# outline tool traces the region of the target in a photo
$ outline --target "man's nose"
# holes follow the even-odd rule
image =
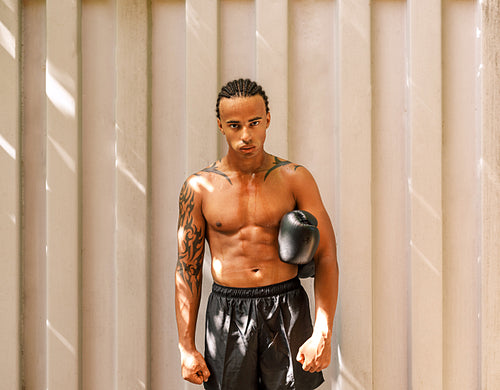
[[[251,141],[251,134],[247,126],[244,126],[242,130],[241,137],[242,141],[246,143],[252,142]]]

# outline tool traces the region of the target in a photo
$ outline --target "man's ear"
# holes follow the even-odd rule
[[[266,126],[266,130],[269,127],[271,119],[271,116],[270,112],[267,112],[266,117],[267,122]]]
[[[224,131],[222,127],[222,124],[219,118],[217,118],[217,121],[218,127],[220,131],[223,135],[225,135]]]

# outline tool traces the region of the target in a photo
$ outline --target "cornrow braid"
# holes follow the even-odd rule
[[[249,97],[259,95],[264,99],[267,114],[269,111],[269,107],[268,98],[265,92],[260,85],[253,81],[249,79],[240,79],[235,80],[231,81],[222,87],[217,99],[216,108],[217,119],[218,117],[220,120],[220,112],[219,107],[221,98],[244,97]]]

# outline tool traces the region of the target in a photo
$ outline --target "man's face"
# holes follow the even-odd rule
[[[270,123],[270,113],[266,113],[265,103],[263,98],[259,95],[248,97],[244,97],[222,98],[219,103],[220,119],[217,120],[220,131],[225,135],[229,148],[230,153],[235,153],[243,157],[252,157],[259,154],[263,151],[264,142],[266,137],[266,131]]]

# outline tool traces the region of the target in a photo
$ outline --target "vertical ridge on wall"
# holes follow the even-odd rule
[[[23,337],[21,345],[23,351],[22,374],[25,389],[47,388],[47,247],[46,174],[47,142],[47,107],[45,87],[46,83],[46,11],[45,2],[35,2],[23,7],[22,24],[23,28],[22,41],[23,52],[22,57],[22,192],[22,289],[22,305]]]
[[[82,390],[104,389],[117,390],[116,299],[116,289],[117,263],[115,236],[116,213],[115,206],[116,191],[115,126],[115,78],[116,10],[114,0],[102,3],[84,1],[82,7],[82,166],[82,304]]]
[[[267,149],[274,154],[288,159],[288,148],[289,144],[288,135],[288,85],[289,81],[288,76],[289,57],[288,52],[288,29],[289,21],[288,17],[289,5],[287,1],[273,0],[255,0],[256,24],[255,28],[256,40],[256,53],[255,57],[256,65],[255,79],[265,87],[266,93],[272,104],[272,112],[271,125],[266,138]],[[279,79],[276,75],[280,75]]]
[[[373,1],[372,6],[372,26],[371,33],[372,55],[372,173],[373,265],[372,269],[373,291],[373,388],[378,389],[403,389],[407,387],[408,343],[407,336],[408,322],[408,256],[407,239],[408,235],[407,208],[407,193],[406,144],[407,140],[406,117],[406,55],[406,1]],[[389,317],[391,324],[386,324]]]
[[[500,75],[499,62],[500,44],[498,32],[500,28],[500,4],[493,0],[480,1],[481,13],[481,103],[481,158],[480,162],[481,176],[481,274],[481,388],[485,390],[500,387],[500,316],[500,271],[500,244],[498,239],[500,230],[500,133],[498,129],[500,121]]]
[[[80,346],[80,297],[79,293],[80,263],[80,205],[79,194],[80,166],[79,143],[80,139],[78,82],[79,74],[78,20],[79,16],[76,2],[67,2],[63,4],[54,0],[46,0],[47,22],[46,83],[47,107],[47,326],[48,336],[47,341],[48,369],[47,386],[51,389],[77,390],[79,386]]]
[[[249,78],[254,79],[256,71],[256,21],[257,17],[256,12],[256,0],[220,0],[218,3],[218,19],[215,28],[219,27],[218,53],[220,82],[224,84],[231,80],[241,78]]]
[[[338,224],[340,271],[339,331],[340,343],[337,353],[339,368],[338,386],[343,389],[371,388],[373,379],[372,374],[373,335],[372,322],[372,234],[371,205],[372,201],[371,184],[372,161],[371,152],[371,73],[370,18],[370,3],[364,0],[346,1],[340,0],[338,5],[339,53],[339,91],[338,95],[339,129],[339,214],[337,218]],[[360,313],[363,313],[363,321],[359,320]]]
[[[335,103],[335,90],[340,87],[335,82],[335,75],[338,65],[332,63],[335,55],[335,30],[330,21],[335,17],[334,1],[317,2],[313,7],[310,3],[299,0],[289,1],[288,11],[290,30],[288,40],[288,72],[295,77],[288,78],[288,137],[284,138],[282,142],[288,142],[288,151],[292,160],[297,163],[306,165],[312,172],[319,184],[320,188],[332,178],[332,170],[327,168],[334,165],[332,160],[333,156],[331,152],[334,147],[334,136],[333,125],[336,121],[335,112],[332,108]],[[331,153],[317,153],[318,138],[313,135],[321,129],[325,130],[321,135],[321,142]],[[328,199],[331,194],[325,189],[322,193],[327,199],[327,205],[332,202]],[[281,99],[280,95],[276,95],[274,101],[278,100],[278,104]]]
[[[242,78],[256,79],[256,73],[257,38],[256,31],[259,16],[257,14],[257,2],[254,0],[220,0],[218,3],[218,17],[216,29],[218,30],[217,51],[217,57],[218,63],[216,71],[218,78],[216,86],[217,90],[231,80]],[[227,150],[227,146],[225,138],[220,133],[217,140],[218,146],[218,153],[217,158],[223,157]],[[213,114],[209,124],[216,124]],[[214,106],[214,102],[210,102],[210,107]]]
[[[151,362],[152,350],[152,274],[152,235],[153,231],[152,218],[153,213],[152,204],[153,195],[152,194],[153,183],[152,172],[152,137],[153,131],[152,127],[153,121],[152,117],[153,111],[152,106],[153,102],[152,89],[152,68],[153,62],[152,50],[153,46],[152,39],[153,30],[152,23],[153,18],[152,11],[152,0],[147,0],[146,4],[147,8],[146,12],[147,24],[147,43],[146,47],[147,53],[147,115],[146,124],[147,128],[146,135],[146,181],[147,185],[146,210],[146,226],[145,233],[147,238],[146,247],[146,316],[146,336],[147,366],[146,381],[148,389],[152,387],[152,366]]]
[[[149,240],[147,227],[149,190],[148,179],[148,99],[148,4],[135,0],[116,1],[116,119],[116,247],[117,269],[117,388],[149,388],[148,373],[149,368],[147,334],[149,325],[148,312],[148,254]]]
[[[21,219],[20,208],[20,166],[21,153],[20,114],[21,110],[20,67],[21,41],[19,24],[21,19],[21,12],[20,5],[16,1],[9,10],[5,4],[0,4],[0,12],[3,16],[0,21],[0,66],[3,76],[0,80],[0,239],[0,308],[2,315],[2,325],[0,333],[0,343],[2,350],[2,355],[0,359],[0,387],[15,389],[19,388],[21,381],[20,368],[22,356],[18,347],[21,337],[21,323],[20,319],[21,307],[21,273],[20,261],[21,257],[20,248]]]
[[[417,389],[442,389],[443,379],[442,343],[443,337],[442,318],[443,296],[442,231],[442,133],[441,42],[441,1],[427,0],[410,0],[408,4],[409,73],[408,77],[409,111],[408,123],[410,135],[409,179],[410,245],[411,276],[410,287],[410,313],[411,387]]]
[[[186,174],[190,174],[203,168],[216,159],[217,153],[217,139],[216,124],[213,113],[217,95],[217,68],[218,48],[217,44],[218,4],[217,0],[186,0],[186,137],[187,141],[186,166]]]
[[[480,207],[477,146],[479,141],[478,132],[470,130],[476,128],[476,98],[477,68],[475,52],[476,42],[476,18],[474,2],[459,2],[451,0],[444,0],[443,5],[443,46],[442,50],[443,66],[443,169],[443,379],[443,389],[471,389],[478,388],[479,378],[479,319],[478,294],[479,288],[478,255],[479,242],[478,225]],[[465,203],[470,207],[462,207]]]

